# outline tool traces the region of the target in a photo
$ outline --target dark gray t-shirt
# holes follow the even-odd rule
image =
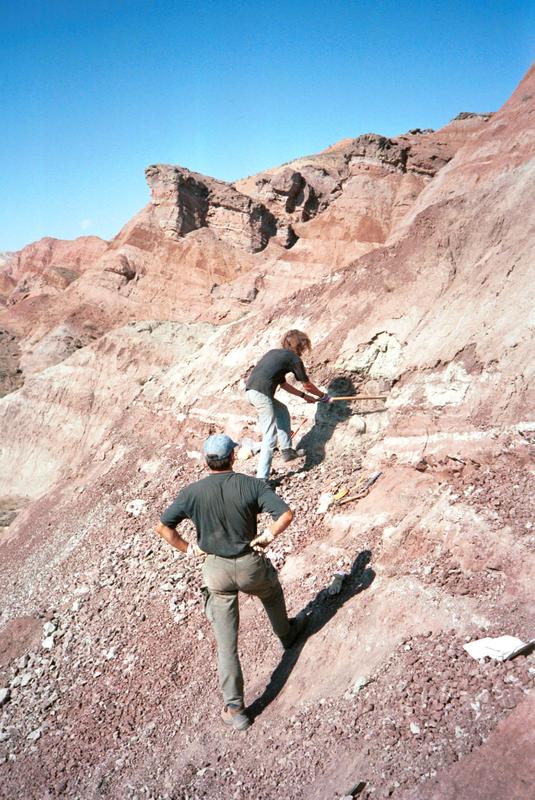
[[[255,390],[270,397],[274,396],[275,391],[279,385],[285,382],[287,373],[292,372],[299,382],[308,382],[308,377],[302,361],[293,351],[281,348],[268,351],[260,360],[253,370],[246,384],[246,390]]]
[[[241,555],[250,550],[249,543],[257,534],[257,515],[265,511],[276,521],[289,507],[263,480],[230,471],[210,475],[182,489],[174,501],[161,516],[161,522],[168,527],[174,529],[183,519],[189,519],[194,522],[197,532],[199,546],[207,553],[225,557],[233,557]]]

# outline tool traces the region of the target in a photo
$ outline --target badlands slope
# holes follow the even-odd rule
[[[0,275],[3,397],[0,401],[1,541],[0,772],[7,797],[140,798],[339,798],[363,780],[362,797],[413,799],[532,797],[533,730],[535,655],[524,655],[506,664],[474,662],[462,648],[467,639],[506,634],[535,638],[535,538],[533,364],[533,283],[535,159],[535,69],[531,70],[502,109],[492,115],[462,115],[438,132],[416,130],[393,139],[367,134],[230,185],[174,165],[153,165],[146,170],[152,200],[111,242],[37,243],[9,258]],[[306,607],[310,619],[308,638],[283,657],[255,601],[242,601],[241,652],[253,726],[244,737],[220,728],[213,639],[199,603],[200,571],[158,540],[152,530],[159,514],[181,485],[201,475],[200,445],[210,431],[255,436],[254,421],[243,395],[243,375],[290,326],[308,330],[315,346],[309,364],[313,379],[336,394],[387,393],[387,401],[319,408],[291,402],[292,415],[308,453],[303,469],[280,471],[280,492],[296,510],[296,521],[273,549],[292,614]],[[352,485],[375,469],[384,473],[365,500],[318,511],[320,494]],[[342,593],[332,598],[324,589],[340,567],[348,572]]]

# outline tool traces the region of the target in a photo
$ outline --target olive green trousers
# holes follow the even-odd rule
[[[208,555],[203,563],[203,574],[205,585],[206,615],[213,628],[217,645],[219,683],[223,696],[225,705],[234,708],[244,708],[244,682],[238,652],[239,610],[238,592],[242,591],[247,594],[257,596],[263,604],[274,632],[280,638],[286,636],[290,629],[283,591],[275,568],[267,557],[253,550],[241,556],[230,558]]]

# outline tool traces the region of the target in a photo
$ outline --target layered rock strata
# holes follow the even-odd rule
[[[277,221],[265,206],[238,192],[232,185],[191,172],[184,168],[172,165],[151,165],[145,171],[151,194],[153,223],[161,229],[168,238],[177,239],[205,227],[213,231],[217,238],[229,243],[233,246],[253,253],[263,250],[269,241],[277,232]]]
[[[305,222],[289,167],[303,175],[304,163],[285,165],[272,199],[262,201],[275,218],[296,228],[297,242],[286,251],[273,238],[255,254],[220,239],[209,225],[167,236],[153,224],[152,204],[126,226],[101,259],[60,295],[74,320],[93,323],[95,339],[61,361],[27,377],[24,387],[0,400],[0,464],[6,495],[30,500],[3,534],[0,603],[2,629],[0,763],[4,790],[12,797],[69,795],[84,797],[251,796],[315,800],[342,796],[359,783],[365,800],[464,799],[475,768],[482,777],[486,800],[501,800],[505,785],[527,800],[532,789],[509,747],[496,759],[503,734],[519,743],[523,764],[533,761],[533,736],[525,733],[533,707],[534,655],[529,653],[510,664],[476,663],[463,651],[464,640],[511,633],[528,640],[535,625],[532,588],[535,581],[533,363],[532,200],[535,190],[534,68],[499,112],[456,120],[440,132],[412,132],[390,149],[373,138],[342,143],[308,160],[348,176],[338,196],[324,183],[324,207]],[[337,394],[387,394],[387,400],[314,406],[289,398],[291,414],[308,454],[300,469],[289,471],[276,459],[281,494],[295,510],[295,521],[271,550],[292,612],[309,615],[308,635],[282,660],[277,642],[266,635],[264,612],[250,599],[242,602],[240,644],[254,743],[217,729],[219,706],[213,637],[200,604],[201,571],[157,540],[152,531],[158,515],[183,485],[202,475],[202,442],[209,433],[224,430],[235,438],[259,435],[243,391],[246,372],[291,326],[308,330],[315,346],[306,363],[315,382]],[[163,316],[186,306],[190,297],[201,320],[118,324],[146,307]],[[368,497],[342,505],[334,497],[376,470],[382,473]],[[347,573],[340,595],[331,596],[327,589],[337,569]],[[248,303],[230,294],[256,277]],[[22,330],[23,313],[33,309],[29,297],[14,306]],[[34,312],[42,340],[50,330]],[[330,507],[320,512],[320,497],[330,494]],[[286,294],[275,287],[288,274]]]

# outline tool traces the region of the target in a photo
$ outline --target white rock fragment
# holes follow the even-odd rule
[[[413,735],[419,735],[421,731],[420,726],[416,723],[411,721],[410,726],[410,730]]]
[[[160,468],[161,464],[161,460],[148,460],[150,461],[143,462],[139,465],[138,470],[145,473],[153,475],[157,473]]]
[[[26,738],[31,741],[36,741],[40,739],[42,734],[42,732],[41,728],[38,728],[28,734]]]
[[[519,654],[524,650],[530,648],[535,642],[535,638],[525,643],[518,638],[510,635],[505,635],[500,637],[486,637],[482,639],[471,641],[462,647],[475,659],[482,659],[489,657],[495,660],[503,661],[513,657]]]
[[[43,626],[43,633],[45,637],[50,635],[54,633],[57,629],[57,625],[53,622],[51,621],[47,621]]]
[[[112,660],[116,658],[116,647],[112,647],[103,653],[106,660]]]
[[[146,512],[147,506],[146,501],[141,499],[133,499],[127,503],[126,508],[126,512],[135,517],[137,517],[141,514]]]
[[[53,647],[55,642],[54,641],[54,634],[51,635],[46,637],[42,642],[42,648],[44,649],[51,650]]]
[[[331,503],[334,498],[333,494],[329,492],[323,492],[320,496],[316,514],[317,513],[319,514],[326,513]]]
[[[25,672],[21,677],[20,686],[23,687],[27,686],[32,680],[33,676],[31,672]]]
[[[0,707],[2,706],[9,701],[11,696],[10,693],[10,689],[9,687],[5,687],[0,689]]]
[[[362,689],[370,683],[370,678],[366,676],[361,676],[356,679],[353,685],[353,691],[356,693],[360,692]]]

